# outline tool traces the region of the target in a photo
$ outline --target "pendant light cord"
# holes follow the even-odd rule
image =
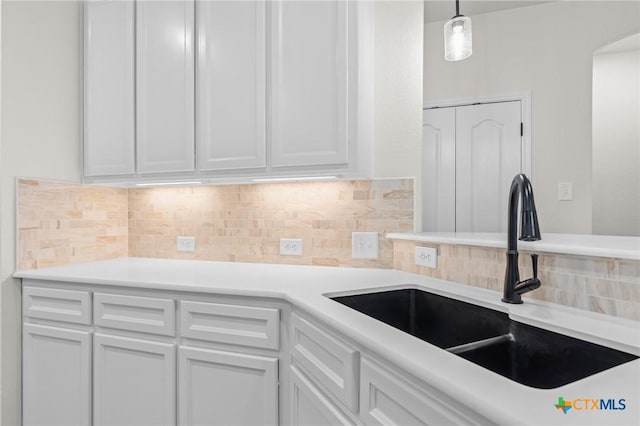
[[[460,16],[459,9],[459,0],[456,0],[456,16]]]

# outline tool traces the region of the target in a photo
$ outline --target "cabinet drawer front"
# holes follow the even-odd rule
[[[292,366],[290,369],[291,396],[290,413],[291,424],[295,426],[314,425],[318,426],[322,425],[331,426],[350,426],[354,424],[317,389],[313,384],[308,381],[298,369]]]
[[[318,327],[294,313],[291,317],[291,351],[292,357],[315,381],[348,407],[353,413],[358,411],[358,375],[359,352],[353,348],[335,338]]]
[[[169,299],[151,298],[94,293],[94,319],[95,325],[119,329],[171,336],[175,336],[175,304],[173,300]]]
[[[24,286],[23,289],[23,315],[26,317],[60,321],[88,325],[91,323],[91,313],[90,294],[87,292]]]
[[[237,345],[277,350],[279,346],[279,310],[274,308],[253,307],[223,304],[206,303],[183,301],[181,305],[181,336],[183,337]]]
[[[469,413],[461,406],[451,405],[444,401],[445,397],[434,394],[427,394],[393,373],[382,368],[367,359],[362,359],[361,366],[361,384],[360,395],[361,417],[365,425],[373,425],[388,426],[425,425],[486,424],[487,420]]]

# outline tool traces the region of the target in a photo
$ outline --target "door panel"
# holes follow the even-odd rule
[[[136,86],[137,100],[137,168],[139,173],[176,172],[194,171],[194,57],[193,51],[194,1],[140,1],[136,3],[137,9],[137,70]]]
[[[272,163],[273,167],[288,166],[346,164],[348,159],[347,108],[348,101],[347,82],[349,72],[347,57],[347,15],[348,1],[275,1],[271,3],[272,37],[271,103],[272,117]]]
[[[510,184],[514,176],[521,172],[521,136],[520,132],[521,114],[520,101],[456,107],[456,232],[506,232],[507,224],[507,206]]]
[[[154,342],[138,339],[112,336],[96,333],[94,339],[94,425],[166,425],[174,425],[176,421],[175,368],[175,344]]]
[[[89,176],[133,174],[135,170],[134,91],[134,1],[85,1],[85,40],[84,59],[85,63],[84,84],[85,108],[84,175]]]
[[[423,115],[422,185],[423,197],[422,204],[423,232],[454,232],[456,228],[455,217],[455,202],[456,180],[455,157],[456,153],[455,136],[455,107],[424,110]]]
[[[521,101],[506,102],[431,109],[423,111],[423,173],[422,184],[423,230],[441,232],[506,232],[507,201],[511,181],[522,169]]]
[[[198,106],[196,123],[197,127],[198,160],[200,170],[215,170],[262,167],[266,166],[265,122],[265,3],[260,1],[198,1],[198,49],[197,98]]]
[[[91,425],[91,337],[88,331],[71,330],[25,323],[23,338],[23,422],[24,426],[47,425],[52,426]]]
[[[291,396],[290,415],[293,426],[349,426],[354,424],[332,403],[296,368],[292,366],[290,369],[290,384]]]
[[[278,360],[274,358],[195,348],[181,347],[179,351],[179,425],[201,425],[213,426],[218,425],[278,425]]]

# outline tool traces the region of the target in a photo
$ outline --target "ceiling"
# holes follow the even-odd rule
[[[634,50],[640,49],[640,32],[635,34],[627,37],[610,44],[595,51],[594,54],[600,54],[617,53],[625,51]]]
[[[514,8],[531,6],[543,3],[548,3],[549,1],[510,0],[494,0],[490,1],[484,0],[460,0],[460,10],[461,14],[471,17],[475,15],[502,10]],[[443,21],[449,19],[455,15],[455,0],[425,0],[425,6],[424,10],[425,22]]]

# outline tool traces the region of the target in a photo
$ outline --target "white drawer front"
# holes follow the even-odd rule
[[[98,293],[94,293],[94,319],[95,325],[100,326],[126,330],[150,333],[169,336],[175,336],[175,302],[170,299],[150,298]]]
[[[46,288],[25,286],[23,289],[23,315],[27,317],[68,322],[87,325],[91,324],[91,311],[90,296],[89,292],[65,290]]]
[[[445,397],[432,394],[428,395],[396,375],[382,368],[365,358],[361,363],[360,415],[365,425],[394,426],[425,425],[488,424],[487,420],[474,414],[460,406],[451,406],[444,401]]]
[[[319,384],[356,414],[358,410],[358,382],[359,352],[353,348],[335,338],[318,327],[294,313],[291,317],[291,350],[292,358]]]
[[[274,308],[253,307],[224,304],[206,303],[183,301],[181,305],[181,336],[183,337],[229,344],[277,350],[279,346],[279,310]]]

